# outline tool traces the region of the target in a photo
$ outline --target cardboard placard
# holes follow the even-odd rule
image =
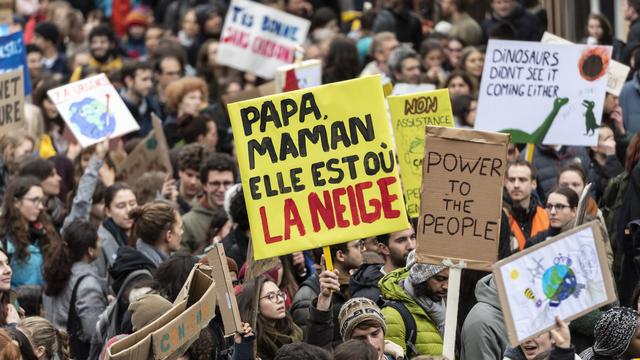
[[[629,66],[615,60],[611,60],[608,70],[607,92],[617,96],[619,96],[623,86],[631,69]],[[573,44],[572,42],[554,34],[545,31],[541,40],[542,43],[555,44]]]
[[[107,359],[120,360],[155,359],[153,360],[176,359],[182,355],[199,336],[201,330],[208,325],[209,321],[215,316],[216,298],[215,282],[210,276],[212,268],[198,263],[192,270],[189,276],[171,309],[153,322],[116,343],[107,350]]]
[[[226,256],[222,244],[215,244],[213,249],[208,252],[208,262],[212,269],[212,276],[216,284],[217,303],[218,303],[223,322],[225,335],[232,335],[236,333],[241,333],[242,328],[240,316],[236,299],[235,292],[229,272]]]
[[[421,208],[417,234],[416,256],[419,263],[439,264],[446,259],[464,261],[467,268],[478,270],[489,271],[498,258],[498,250],[502,204],[502,194],[509,136],[505,134],[463,129],[427,126],[426,132],[421,197]]]
[[[243,281],[246,282],[257,277],[274,268],[279,265],[278,264],[279,257],[269,257],[264,259],[256,260],[254,259],[252,243],[249,243],[248,246],[246,262],[248,263],[245,273]]]
[[[53,102],[67,125],[71,130],[74,136],[83,148],[87,147],[102,141],[107,138],[113,138],[141,129],[129,111],[124,102],[105,74],[103,73],[50,90],[46,93]]]
[[[152,121],[153,129],[145,138],[141,140],[123,162],[116,164],[117,170],[123,179],[135,179],[147,172],[158,170],[167,172],[169,174],[173,174],[173,170],[169,156],[169,151],[168,147],[160,119],[156,115],[152,113]]]
[[[23,73],[21,70],[14,70],[0,74],[0,134],[5,134],[12,130],[26,127],[25,120],[25,105],[24,96]]]
[[[16,70],[20,70],[23,74],[24,95],[31,95],[31,82],[26,60],[26,47],[23,41],[23,35],[22,31],[18,31],[4,36],[0,36],[0,57],[0,73]]]
[[[302,45],[305,39],[310,26],[310,21],[253,1],[243,0],[233,0],[230,5],[225,20],[218,49],[217,63],[223,65],[243,71],[250,71],[265,79],[273,79],[277,68],[283,65],[291,64],[294,59],[296,46]]]
[[[279,93],[284,92],[308,88],[322,85],[322,65],[320,60],[314,59],[310,59],[297,64],[286,65],[278,68],[275,77],[275,85],[276,89],[275,93]]]
[[[295,91],[228,105],[244,192],[248,211],[255,259],[262,259],[349,241],[409,228],[398,173],[398,169],[379,76],[372,76]]]
[[[396,83],[392,88],[391,95],[405,95],[409,94],[427,92],[436,90],[436,86],[429,83],[417,84],[400,83]]]
[[[454,122],[448,88],[433,91],[397,96],[391,96],[387,98],[394,132],[395,143],[401,170],[401,176],[408,213],[411,218],[417,218],[420,213],[420,192],[422,181],[422,162],[424,155],[424,135],[426,126],[437,126],[454,127]]]
[[[592,146],[597,144],[600,123],[608,77],[607,71],[611,62],[611,47],[563,44],[549,44],[521,41],[489,40],[481,82],[475,128],[481,130],[505,132],[511,134],[513,143],[584,146]]]
[[[276,94],[276,86],[274,80],[250,89],[241,92],[237,94],[223,96],[223,103],[226,104],[253,99],[265,96]]]
[[[590,222],[554,237],[516,254],[495,264],[493,270],[510,343],[513,347],[550,330],[555,326],[555,315],[565,321],[570,321],[586,314],[593,310],[617,301],[612,277],[607,261],[605,248],[600,228],[596,222]]]

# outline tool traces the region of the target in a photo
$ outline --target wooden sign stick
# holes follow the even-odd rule
[[[456,265],[449,259],[443,260],[443,264],[449,267],[449,273],[447,297],[446,308],[446,314],[443,349],[443,355],[450,359],[455,359],[455,347],[458,310],[461,278],[462,269],[467,265],[462,261]]]

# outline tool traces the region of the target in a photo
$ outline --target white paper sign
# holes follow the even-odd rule
[[[55,105],[70,130],[83,148],[97,143],[108,137],[113,138],[135,131],[139,130],[139,125],[131,114],[118,93],[108,79],[105,74],[100,74],[47,91],[48,95]]]
[[[475,129],[511,133],[513,143],[525,143],[559,145],[591,146],[597,144],[600,123],[608,76],[607,71],[610,63],[611,46],[599,46],[547,44],[532,42],[490,40],[487,50],[480,89],[476,124]]]
[[[423,84],[419,84],[397,83],[393,88],[391,95],[393,96],[402,95],[432,91],[436,89],[435,85],[427,83]]]
[[[607,84],[607,92],[617,96],[619,96],[623,86],[626,81],[630,68],[629,66],[614,60],[611,60],[608,72],[609,76]],[[573,43],[563,38],[548,32],[545,32],[541,40],[542,43],[573,44]]]
[[[277,69],[275,80],[277,93],[290,91],[322,85],[322,65],[320,60],[313,59],[304,61],[299,64],[293,64],[282,66]]]
[[[301,45],[305,39],[310,25],[310,21],[255,2],[244,0],[233,0],[227,13],[218,50],[217,63],[243,71],[250,71],[265,79],[273,79],[277,68],[283,65],[291,64],[294,58],[296,45]]]
[[[602,240],[593,233],[597,226],[593,222],[556,241],[548,240],[536,247],[501,261],[494,266],[500,300],[505,314],[505,319],[512,346],[518,344],[554,326],[556,315],[564,320],[573,319],[591,310],[612,302],[616,299],[610,272],[607,267]]]

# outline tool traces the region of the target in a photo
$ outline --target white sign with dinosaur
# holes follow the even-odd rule
[[[611,61],[611,47],[567,44],[546,44],[529,42],[490,40],[488,44],[480,89],[475,129],[511,133],[513,143],[532,143],[539,144],[589,146],[597,144],[600,123],[608,76],[607,71]]]

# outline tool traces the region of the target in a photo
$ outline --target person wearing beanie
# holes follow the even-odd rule
[[[126,33],[122,42],[123,47],[128,57],[133,59],[137,59],[146,56],[147,52],[145,42],[145,35],[150,23],[150,10],[144,6],[136,6],[127,15],[124,21],[124,26]]]
[[[626,360],[640,357],[640,314],[636,311],[630,308],[622,307],[618,307],[607,310],[596,325],[594,331],[595,342],[593,346],[581,353],[580,356],[583,360]]]
[[[417,263],[415,249],[407,257],[407,266],[393,271],[384,276],[379,282],[382,298],[392,303],[382,309],[387,323],[388,331],[385,335],[385,339],[390,340],[402,346],[404,351],[412,356],[421,355],[441,355],[443,348],[443,339],[445,316],[445,304],[443,298],[447,296],[449,269],[442,265],[437,265]],[[403,306],[407,308],[415,322],[416,332],[415,343],[408,348],[405,337],[406,332],[411,330],[405,322],[398,308]]]
[[[332,341],[334,332],[338,333],[342,342],[354,339],[366,341],[377,350],[379,360],[399,360],[405,358],[405,353],[401,346],[391,341],[385,340],[388,327],[381,309],[372,300],[362,297],[353,298],[347,301],[340,307],[335,324],[332,318],[336,314],[332,310],[332,294],[340,290],[339,276],[339,270],[329,271],[324,270],[319,276],[320,280],[320,293],[310,306],[310,313],[305,334],[305,342],[331,350],[335,346],[341,344]]]
[[[59,76],[62,80],[66,80],[69,76],[69,70],[67,66],[67,62],[64,54],[60,52],[58,46],[61,41],[61,33],[58,27],[53,22],[45,21],[36,25],[33,37],[33,44],[37,46],[42,50],[43,56],[43,68],[52,74]]]
[[[134,331],[138,331],[158,318],[171,309],[172,305],[168,300],[157,294],[145,294],[130,304],[128,309],[131,314],[131,322]]]

